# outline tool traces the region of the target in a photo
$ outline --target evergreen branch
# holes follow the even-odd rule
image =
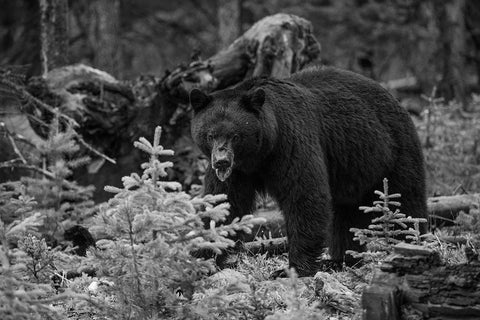
[[[19,159],[12,159],[14,160],[5,161],[0,163],[0,168],[9,168],[13,167],[25,169],[35,171],[52,180],[58,180],[58,177],[55,176],[55,174],[47,170],[38,167],[34,165],[19,163]],[[76,185],[64,179],[62,179],[62,183],[65,187],[70,188],[74,190],[78,189]]]
[[[48,307],[44,307],[56,302],[68,300],[74,298],[81,299],[90,303],[95,306],[101,310],[107,309],[109,307],[103,304],[101,305],[89,296],[85,294],[80,294],[72,292],[66,292],[54,295],[47,298],[39,299],[32,299],[32,298],[24,300],[24,302],[29,304],[38,306],[44,308],[48,311],[53,311]],[[31,287],[32,283],[25,281],[17,281],[18,286]],[[18,298],[19,294],[13,293],[13,297],[14,296]]]
[[[45,170],[33,165],[18,163],[19,159],[12,159],[14,160],[5,161],[1,163],[0,164],[0,168],[7,168],[14,167],[26,169],[34,171],[40,173],[46,177],[51,179],[55,179],[55,178],[54,174],[46,170]]]

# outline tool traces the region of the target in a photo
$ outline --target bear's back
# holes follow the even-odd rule
[[[395,98],[392,97],[389,92],[378,83],[371,79],[359,74],[346,70],[339,69],[334,67],[318,66],[314,66],[295,73],[289,79],[289,81],[312,90],[322,93],[327,96],[338,94],[350,94],[363,100],[367,100],[371,103],[372,95],[378,99],[385,100],[396,103]],[[381,101],[383,106],[385,101]]]
[[[333,84],[346,86],[350,86],[375,87],[379,86],[379,84],[369,78],[354,72],[329,66],[312,66],[292,74],[289,79],[291,81],[306,87],[317,87],[320,85],[328,86]]]
[[[400,105],[397,99],[392,96],[387,90],[374,80],[353,72],[332,67],[319,67],[315,66],[303,70],[292,75],[288,81],[309,92],[324,102],[318,105],[324,111],[347,109],[354,113],[365,112],[374,114],[383,122],[396,122],[396,117],[409,118],[408,113]]]

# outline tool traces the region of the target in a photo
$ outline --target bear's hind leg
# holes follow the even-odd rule
[[[426,198],[425,178],[419,168],[415,173],[411,172],[405,173],[406,169],[401,172],[395,172],[391,174],[388,181],[389,191],[390,194],[396,193],[400,193],[401,197],[395,200],[400,202],[402,204],[399,208],[402,213],[408,216],[412,216],[414,218],[423,218],[428,219],[427,203]],[[428,230],[428,223],[420,223],[420,232],[425,234]],[[396,206],[389,209],[395,210]]]
[[[354,235],[350,230],[350,228],[356,228],[363,229],[367,228],[370,223],[373,216],[372,214],[367,214],[359,210],[359,205],[335,205],[334,208],[333,219],[329,247],[329,252],[331,257],[334,262],[352,264],[358,261],[349,255],[345,255],[346,250],[353,250],[358,252],[362,251],[362,247],[359,242],[353,240]]]

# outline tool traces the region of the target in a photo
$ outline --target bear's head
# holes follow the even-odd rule
[[[272,148],[276,134],[275,118],[266,106],[266,92],[261,88],[251,90],[238,92],[234,89],[227,89],[208,95],[197,89],[193,89],[190,94],[190,101],[194,114],[191,125],[192,138],[206,156],[210,157],[210,164],[219,180],[223,182],[236,170],[251,173],[258,167],[259,163],[268,153]]]

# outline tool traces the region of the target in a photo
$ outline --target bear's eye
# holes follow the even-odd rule
[[[210,144],[213,140],[213,138],[214,138],[212,133],[208,133],[210,134],[207,134],[207,140]]]
[[[237,134],[235,134],[232,138],[232,142],[235,143],[239,142],[240,140],[240,136]]]

